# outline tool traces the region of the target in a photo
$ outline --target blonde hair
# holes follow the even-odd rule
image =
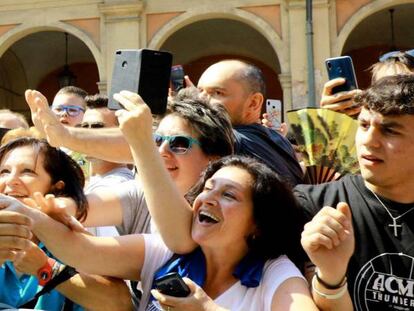
[[[9,142],[18,138],[25,137],[30,137],[40,139],[42,135],[41,134],[35,127],[31,127],[27,129],[25,128],[18,128],[9,130],[3,137],[1,140],[1,145],[3,145]]]

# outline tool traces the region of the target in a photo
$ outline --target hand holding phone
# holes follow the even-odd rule
[[[176,297],[187,297],[191,292],[189,288],[178,273],[172,272],[160,277],[155,280],[155,288],[159,290],[163,294]]]
[[[320,103],[320,106],[329,109],[343,113],[352,116],[359,114],[361,107],[353,104],[352,98],[356,94],[358,87],[352,60],[349,56],[341,56],[343,57],[328,58],[325,62],[329,80],[324,86]],[[341,78],[345,80],[343,83],[337,78]]]

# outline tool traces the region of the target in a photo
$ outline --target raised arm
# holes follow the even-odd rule
[[[318,212],[311,222],[307,223],[302,234],[302,245],[307,254],[312,262],[316,267],[316,273],[311,280],[313,298],[318,307],[322,310],[353,310],[352,302],[347,288],[346,277],[347,269],[349,261],[354,251],[354,243],[355,245],[351,211],[348,205],[344,203],[339,203],[336,209],[331,207],[325,207]]]
[[[38,130],[44,135],[52,146],[59,147],[65,147],[75,151],[83,153],[93,157],[113,162],[128,163],[132,163],[132,158],[129,147],[122,135],[121,131],[117,128],[89,129],[70,127],[62,125],[50,109],[46,98],[39,92],[35,90],[26,90],[25,95],[26,100],[30,108],[33,122]]]
[[[117,112],[121,130],[130,145],[135,164],[138,170],[141,183],[145,196],[149,211],[162,237],[168,248],[177,253],[186,253],[192,250],[196,245],[191,238],[192,209],[172,180],[153,141],[152,134],[152,119],[150,109],[143,101],[139,95],[124,91],[119,94],[116,94],[116,98],[126,109]]]

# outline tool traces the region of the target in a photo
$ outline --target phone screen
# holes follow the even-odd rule
[[[111,91],[110,93],[108,107],[113,110],[122,109],[121,105],[113,99],[113,94],[117,93],[123,90],[127,90],[133,92],[138,93],[150,108],[153,114],[163,114],[166,109],[170,80],[172,59],[172,54],[163,51],[159,51],[144,49],[139,50],[118,50],[115,55],[114,69],[111,84]]]

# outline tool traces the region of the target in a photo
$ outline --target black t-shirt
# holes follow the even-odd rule
[[[347,274],[348,280],[348,287],[356,310],[364,311],[399,310],[414,310],[414,210],[409,212],[396,222],[400,225],[398,237],[394,237],[394,229],[388,225],[393,223],[390,216],[369,189],[365,187],[362,177],[358,175],[348,175],[338,181],[319,185],[300,185],[295,188],[295,194],[305,212],[308,222],[324,206],[330,206],[335,207],[338,202],[347,202],[351,207],[355,237],[355,251],[350,261]],[[414,204],[401,204],[380,198],[390,211],[393,216],[397,217],[412,208]]]
[[[235,153],[238,154],[253,157],[260,160],[266,164],[277,173],[283,177],[293,186],[302,182],[303,177],[303,173],[295,155],[294,150],[289,141],[281,135],[275,131],[258,124],[252,124],[248,125],[234,126],[235,142]]]

